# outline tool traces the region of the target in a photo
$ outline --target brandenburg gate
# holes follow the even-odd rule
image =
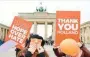
[[[49,24],[50,25],[52,26],[52,30],[51,28],[52,32],[51,31],[52,36],[51,34],[53,41],[55,37],[55,28],[56,22],[55,24],[56,20],[56,13],[50,13],[46,12],[46,8],[45,10],[41,5],[41,7],[37,9],[36,7],[36,12],[32,13],[20,13],[17,15],[24,19],[33,23],[34,27],[33,30],[34,28],[34,32],[32,33],[38,33],[37,30],[38,23],[39,24],[44,24],[45,28],[45,33],[44,31],[45,36],[44,34],[44,39],[46,39],[48,34],[47,32],[49,31],[47,29]],[[42,29],[42,28],[43,27],[39,28]]]

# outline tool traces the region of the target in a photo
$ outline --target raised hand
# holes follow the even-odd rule
[[[39,53],[40,53],[44,52],[44,48],[41,46],[41,42],[38,42],[37,45],[37,49]]]
[[[34,42],[30,42],[29,48],[28,51],[29,51],[33,54],[36,50],[36,44]]]

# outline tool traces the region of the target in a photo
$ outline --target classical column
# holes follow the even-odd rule
[[[4,39],[5,33],[4,34],[5,30],[3,27],[2,36],[2,41]]]
[[[90,34],[89,33],[90,29],[89,31],[89,26],[87,27],[86,28],[87,32],[86,30],[87,38],[87,43],[90,43],[90,39],[89,36]]]
[[[85,44],[85,35],[84,28],[82,28],[82,39]]]
[[[38,23],[34,22],[34,34],[38,33],[37,32],[37,24]]]
[[[6,30],[6,36],[7,34],[7,28]]]
[[[85,34],[85,42],[87,45],[87,35],[86,26],[84,29],[84,34],[85,32],[84,36]]]
[[[0,27],[0,41],[2,38],[2,31]]]
[[[47,25],[48,25],[46,21],[45,23],[45,40],[47,37]]]
[[[90,25],[89,27],[89,32],[88,30],[89,34],[88,32],[89,40],[90,38]],[[89,41],[90,44],[90,40]]]
[[[52,34],[52,40],[55,40],[55,36],[56,26],[56,22],[53,22],[52,26],[53,24],[52,31],[53,29]]]
[[[82,36],[82,29],[80,29],[80,40],[83,41]]]

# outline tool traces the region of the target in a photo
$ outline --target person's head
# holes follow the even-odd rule
[[[39,44],[41,41],[41,46],[44,46],[45,42],[42,36],[41,36],[37,34],[30,34],[29,40],[28,43],[30,43],[32,41],[36,43],[37,45],[39,41]]]

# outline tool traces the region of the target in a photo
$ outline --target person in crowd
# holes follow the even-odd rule
[[[27,38],[25,44],[25,46],[24,51],[27,47],[29,42],[30,42],[30,38]],[[16,53],[16,57],[17,57],[18,53],[22,51],[21,50],[20,48],[17,48],[15,49]],[[33,34],[33,33],[29,35],[30,36],[34,35]]]
[[[49,57],[49,56],[45,49],[44,50],[44,45],[45,43],[43,39],[44,38],[36,34],[33,34],[33,35],[29,37],[29,41],[25,41],[28,42],[26,44],[26,48],[22,50],[18,53],[17,57]]]
[[[55,44],[53,50],[56,56],[59,57],[90,57],[90,51],[86,48],[84,44],[80,43],[78,43],[78,47],[79,46],[81,50],[80,54],[79,54],[75,56],[69,56],[64,53],[61,51],[60,52],[60,47],[56,47]]]
[[[54,41],[52,39],[51,44],[52,45],[53,45]]]
[[[0,46],[5,42],[1,40],[0,40]]]

